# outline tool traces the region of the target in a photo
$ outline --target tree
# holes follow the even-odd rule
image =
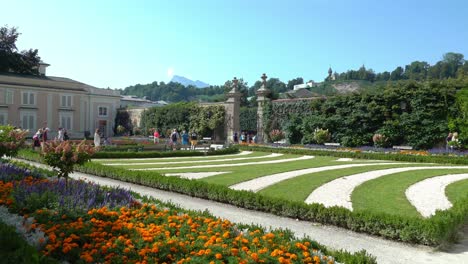
[[[304,82],[302,77],[298,77],[294,79],[288,81],[287,88],[288,90],[292,90],[294,87],[294,85],[303,84]]]
[[[403,79],[403,75],[404,71],[402,67],[398,66],[395,70],[391,72],[390,79],[394,81],[398,80],[402,80]]]
[[[0,72],[13,72],[17,73],[26,74],[37,75],[40,61],[40,57],[38,55],[38,50],[36,49],[25,50],[18,52],[16,42],[20,34],[17,30],[17,28],[9,28],[6,26],[0,28]]]

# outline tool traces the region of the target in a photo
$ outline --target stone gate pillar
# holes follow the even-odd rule
[[[225,103],[225,107],[226,113],[225,111],[226,135],[226,143],[231,145],[234,141],[234,133],[238,132],[238,136],[240,136],[240,122],[239,118],[240,114],[240,100],[241,94],[238,90],[238,81],[235,76],[232,82],[233,84],[232,90],[227,94],[227,100]]]
[[[257,112],[257,143],[265,143],[265,142],[268,137],[265,132],[264,130],[263,117],[263,110],[265,103],[269,102],[271,100],[267,97],[270,93],[270,89],[269,91],[266,87],[266,81],[267,77],[265,73],[261,76],[262,82],[261,88],[256,91],[258,105]]]

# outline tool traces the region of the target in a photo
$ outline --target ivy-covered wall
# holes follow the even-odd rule
[[[191,131],[196,131],[200,137],[207,136],[212,136],[220,133],[218,132],[224,128],[225,109],[223,105],[212,105],[204,106],[193,103],[179,103],[175,104],[171,104],[163,107],[154,107],[147,110],[142,114],[142,128],[148,133],[154,128],[159,130],[165,137],[174,128],[178,129],[178,131],[186,130]]]
[[[257,108],[255,107],[241,107],[240,110],[240,127],[242,131],[256,131],[257,129]]]
[[[389,85],[379,90],[335,96],[325,99],[294,101],[273,101],[265,106],[264,120],[267,133],[273,129],[282,129],[286,134],[286,138],[292,143],[315,143],[313,137],[314,132],[317,128],[328,129],[331,134],[331,140],[340,143],[345,146],[352,146],[373,145],[372,136],[377,133],[386,136],[388,146],[395,145],[410,145],[417,149],[433,147],[439,143],[443,142],[448,132],[458,132],[461,140],[467,137],[467,106],[465,98],[468,85],[468,80],[446,80],[442,81],[418,83],[414,82],[403,82]]]

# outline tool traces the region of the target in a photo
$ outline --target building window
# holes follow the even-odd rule
[[[98,107],[98,116],[99,116],[103,117],[108,115],[107,109],[108,111],[107,107]]]
[[[22,104],[25,105],[35,105],[35,93],[31,92],[23,92],[22,95]]]
[[[72,130],[72,114],[66,113],[60,113],[60,122],[59,127],[61,127],[67,130]]]
[[[8,121],[8,117],[7,112],[0,112],[0,125],[7,125]]]
[[[69,108],[72,107],[72,96],[70,95],[61,95],[61,107]]]
[[[12,90],[8,90],[8,88],[5,92],[5,103],[8,104],[13,104],[13,92]]]
[[[31,131],[34,131],[36,128],[36,113],[30,112],[25,112],[21,113],[21,119],[22,129],[27,129]]]

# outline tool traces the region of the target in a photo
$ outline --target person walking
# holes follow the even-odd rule
[[[158,129],[155,129],[153,136],[153,138],[154,144],[158,144],[159,142],[160,135]]]
[[[179,136],[176,129],[174,127],[173,131],[170,136],[171,144],[173,148],[173,150],[176,150],[177,149],[177,145],[179,138]]]
[[[96,129],[94,135],[94,143],[95,147],[100,147],[100,145],[101,141],[99,131],[100,133],[99,129]]]
[[[32,139],[33,139],[33,150],[38,150],[36,149],[41,147],[42,130],[43,129],[38,129],[38,130],[34,135]]]
[[[192,131],[190,136],[191,144],[191,150],[195,150],[197,144],[198,136],[196,132],[194,131]]]
[[[189,136],[188,134],[184,129],[181,136],[182,140],[182,146],[186,149],[188,148],[189,140]]]
[[[64,129],[60,127],[59,126],[58,131],[57,139],[60,143],[61,142],[64,140]]]

